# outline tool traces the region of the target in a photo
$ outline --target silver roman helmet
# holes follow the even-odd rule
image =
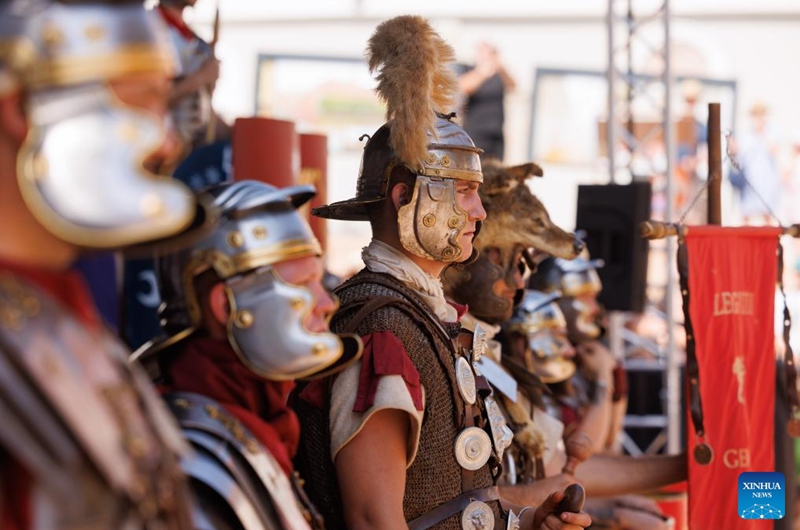
[[[313,209],[314,215],[331,219],[368,221],[367,205],[388,200],[391,174],[398,167],[403,167],[416,176],[412,197],[408,203],[399,208],[397,218],[401,245],[414,255],[442,262],[453,262],[467,259],[458,240],[468,225],[468,216],[456,200],[455,184],[458,179],[483,183],[480,158],[481,151],[447,111],[452,105],[456,81],[449,64],[454,58],[453,50],[433,30],[424,18],[413,16],[400,16],[381,24],[371,38],[367,52],[370,70],[378,73],[378,94],[387,104],[387,122],[370,137],[364,149],[355,198]],[[408,47],[409,41],[414,43],[413,50]]]
[[[589,304],[582,299],[588,295],[594,299],[602,290],[602,285],[597,270],[605,265],[602,259],[590,260],[588,251],[584,251],[581,256],[573,260],[566,260],[558,258],[548,258],[540,263],[536,274],[531,277],[529,287],[546,292],[560,291],[564,296],[558,302],[566,318],[570,339],[577,343],[587,339],[597,339],[603,331],[598,323],[597,303]]]
[[[190,249],[160,259],[158,265],[162,296],[162,325],[175,342],[189,335],[201,326],[202,314],[194,279],[211,269],[224,284],[230,307],[230,315],[227,325],[228,340],[244,364],[261,377],[272,380],[297,379],[329,371],[338,360],[350,360],[361,351],[358,337],[312,332],[304,327],[303,320],[316,303],[310,290],[284,282],[273,267],[276,263],[301,257],[321,255],[321,249],[308,224],[296,210],[316,194],[313,186],[297,186],[280,189],[257,181],[243,181],[211,187],[203,193],[220,212],[220,224],[211,235]]]
[[[538,376],[546,383],[557,383],[570,378],[576,372],[576,365],[572,359],[575,353],[566,335],[567,322],[556,301],[561,296],[561,292],[544,293],[539,291],[527,290],[515,310],[513,316],[503,328],[512,341],[515,335],[524,337],[526,341],[524,359],[527,369]]]
[[[38,2],[43,5],[22,22],[22,36],[1,50],[4,62],[25,97],[30,130],[18,157],[18,179],[23,198],[37,220],[57,236],[76,245],[94,248],[124,248],[172,236],[191,226],[201,214],[191,191],[178,181],[151,173],[143,165],[144,160],[163,145],[168,129],[164,119],[150,112],[124,104],[109,86],[109,81],[153,74],[171,77],[175,56],[160,20],[135,2],[111,6],[96,3],[74,4]],[[16,1],[11,4],[33,3]]]

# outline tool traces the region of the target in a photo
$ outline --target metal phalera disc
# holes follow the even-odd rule
[[[487,463],[491,455],[492,449],[492,442],[487,433],[483,430],[477,427],[468,427],[461,432],[457,437],[455,441],[455,456],[460,466],[468,470],[477,470]]]
[[[493,530],[495,525],[494,514],[488,504],[480,501],[473,501],[466,507],[462,513],[461,524],[463,530]]]
[[[693,451],[695,460],[701,465],[706,465],[710,463],[713,459],[713,452],[710,446],[704,443],[701,443],[696,446]]]
[[[462,396],[465,401],[470,404],[474,404],[476,401],[477,392],[475,376],[469,362],[463,357],[458,357],[456,361],[456,373],[457,385]]]

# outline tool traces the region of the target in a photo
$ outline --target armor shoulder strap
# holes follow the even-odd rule
[[[196,465],[209,466],[210,460],[215,463],[217,475],[224,474],[237,485],[240,496],[228,500],[240,502],[248,501],[252,512],[257,514],[262,526],[267,529],[277,519],[280,528],[295,530],[310,530],[309,521],[310,513],[300,505],[289,480],[267,449],[235,418],[226,411],[217,401],[201,395],[187,392],[176,392],[165,396],[166,403],[177,419],[187,438],[199,453],[206,455],[206,459]],[[194,476],[189,460],[185,465],[187,473]],[[213,478],[206,469],[206,476]]]
[[[385,274],[363,271],[340,286],[334,291],[338,294],[343,291],[360,285],[371,284],[376,284],[389,290],[386,295],[365,301],[355,301],[341,307],[338,313],[343,314],[347,311],[360,307],[362,308],[348,324],[347,329],[353,330],[370,314],[374,311],[384,307],[391,306],[397,307],[419,321],[424,322],[427,328],[436,332],[444,343],[451,344],[452,339],[441,323],[431,312],[425,303],[412,291],[390,276]],[[369,305],[374,303],[374,307]]]

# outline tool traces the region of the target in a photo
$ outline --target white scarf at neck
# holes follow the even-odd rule
[[[407,287],[417,292],[442,322],[455,322],[457,318],[457,310],[446,301],[440,279],[425,272],[410,258],[397,249],[381,241],[373,239],[368,246],[362,250],[362,259],[369,270],[373,272],[389,274],[401,282]]]

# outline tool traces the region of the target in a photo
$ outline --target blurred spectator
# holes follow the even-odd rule
[[[194,33],[184,20],[183,16],[186,8],[194,6],[198,0],[160,0],[157,10],[169,28],[173,43],[178,51],[179,64],[169,96],[170,110],[177,130],[186,147],[186,154],[201,146],[230,136],[230,128],[214,111],[211,105],[211,96],[219,75],[219,63],[214,54],[213,46],[206,42]]]
[[[684,102],[683,110],[677,122],[677,162],[675,174],[677,183],[676,206],[678,212],[682,212],[703,188],[707,177],[707,125],[697,119],[697,104],[703,90],[703,84],[694,79],[689,79],[682,82],[680,86],[680,92]],[[688,214],[687,220],[688,224],[705,224],[707,216],[705,201],[698,201]]]
[[[468,69],[459,79],[459,87],[465,99],[464,106],[464,128],[478,147],[484,150],[483,157],[492,157],[502,160],[504,156],[504,137],[503,133],[504,119],[504,95],[515,90],[516,84],[505,68],[495,47],[485,41],[477,45],[475,66]]]
[[[740,141],[732,140],[730,150],[738,163],[738,170],[735,166],[730,173],[730,183],[740,192],[740,211],[746,225],[767,225],[776,222],[771,215],[779,208],[783,185],[777,163],[777,146],[767,126],[768,107],[760,102],[752,106],[750,110],[751,126],[749,133],[742,136]]]

